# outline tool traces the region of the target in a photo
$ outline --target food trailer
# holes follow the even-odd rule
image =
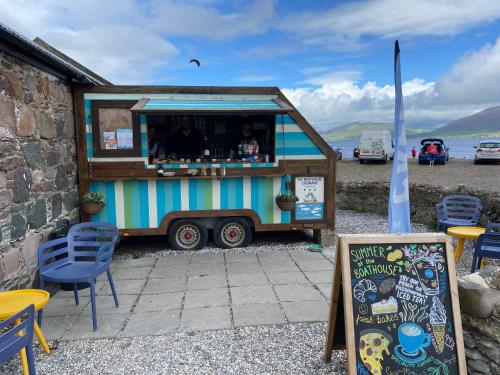
[[[75,99],[80,195],[90,192],[104,193],[106,204],[100,212],[94,215],[82,214],[82,221],[105,221],[115,224],[124,236],[147,235],[167,235],[173,249],[200,249],[207,244],[210,231],[217,246],[227,248],[246,246],[251,240],[253,231],[283,231],[312,229],[316,236],[325,228],[333,229],[335,224],[335,153],[277,87],[271,87],[86,86],[75,89]],[[276,198],[292,200],[291,205]]]

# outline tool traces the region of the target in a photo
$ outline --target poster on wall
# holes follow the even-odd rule
[[[295,177],[295,194],[298,199],[295,206],[295,214],[296,220],[322,220],[324,216],[324,177]]]
[[[117,134],[117,141],[118,149],[133,149],[133,142],[132,129],[128,128],[118,128],[116,132]]]
[[[103,133],[103,138],[106,150],[112,150],[117,149],[117,145],[116,136],[114,131],[106,131],[104,132]]]

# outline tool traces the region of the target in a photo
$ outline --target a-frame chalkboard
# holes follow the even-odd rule
[[[415,374],[438,375],[467,374],[465,359],[452,244],[449,235],[434,233],[393,235],[389,234],[374,234],[342,235],[338,236],[336,265],[333,277],[331,305],[324,359],[329,362],[333,350],[346,347],[349,374],[370,375],[386,374],[390,375]]]

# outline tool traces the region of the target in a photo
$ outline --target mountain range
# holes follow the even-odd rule
[[[481,111],[470,116],[464,117],[441,126],[424,126],[412,126],[412,124],[407,124],[407,138],[420,137],[442,137],[446,136],[461,137],[500,137],[500,106],[495,106]],[[369,123],[353,122],[321,132],[321,134],[325,140],[355,140],[359,138],[363,130],[386,130],[393,131],[393,123]]]

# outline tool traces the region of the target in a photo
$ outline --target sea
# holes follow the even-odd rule
[[[482,141],[487,140],[491,138],[462,138],[444,137],[443,139],[445,146],[449,148],[449,152],[450,158],[461,159],[473,159],[475,154],[474,146],[476,146]],[[354,148],[359,145],[359,140],[347,140],[343,141],[328,141],[328,144],[335,149],[340,147],[344,158],[352,158]],[[408,149],[408,153],[410,156],[411,148],[415,146],[419,151],[420,147],[420,138],[407,138]]]

